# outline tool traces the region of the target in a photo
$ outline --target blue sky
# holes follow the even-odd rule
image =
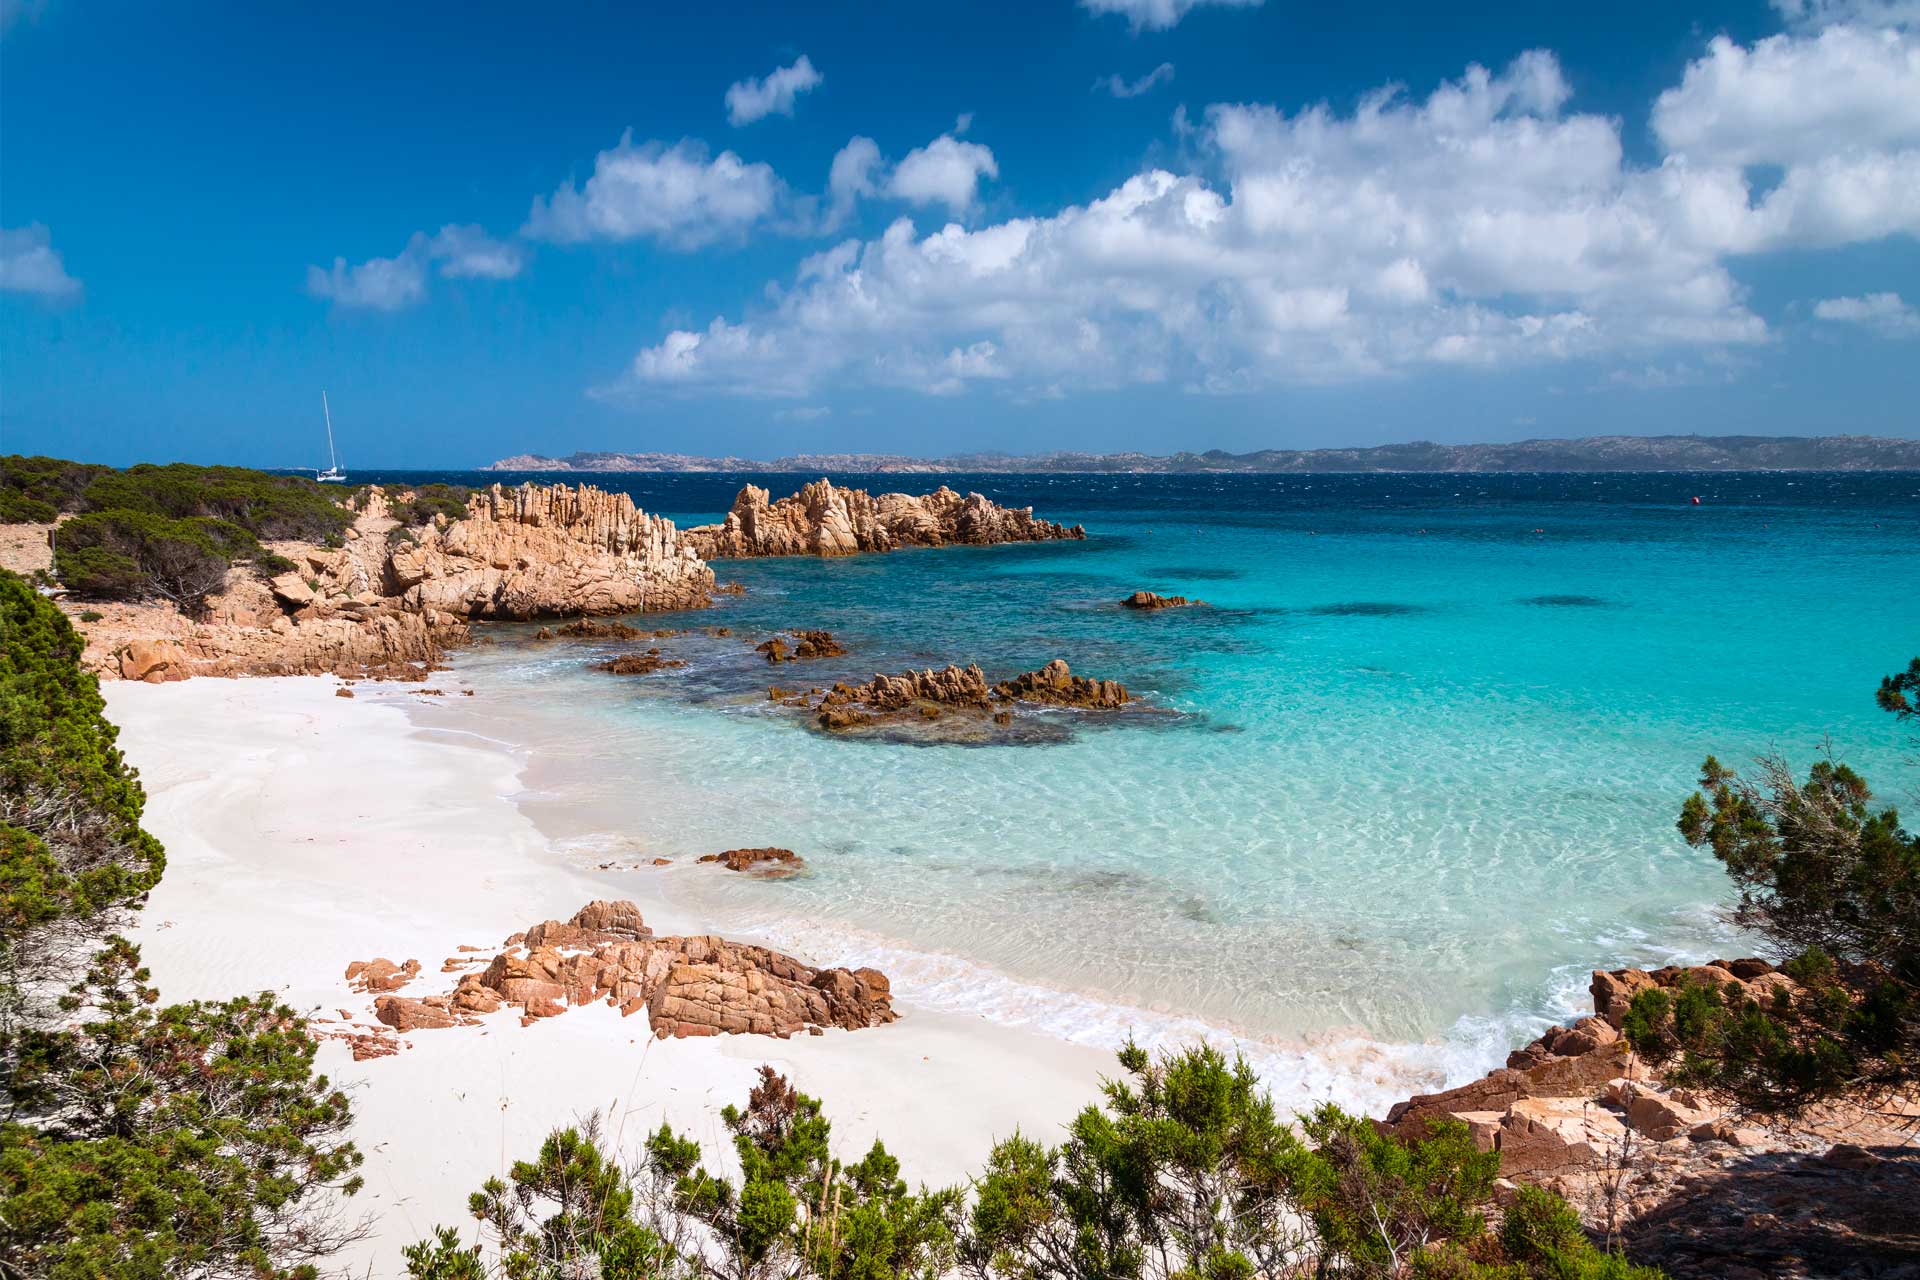
[[[727,452],[1252,448],[1666,431],[1920,435],[1920,3],[1904,0],[1477,7],[1116,0],[987,6],[565,6],[534,19],[522,6],[161,6],[0,0],[0,448],[100,459],[312,463],[324,386],[349,466],[461,466],[515,452],[607,449]]]

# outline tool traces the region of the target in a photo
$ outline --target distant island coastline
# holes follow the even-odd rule
[[[1420,473],[1776,470],[1863,471],[1920,469],[1920,440],[1853,435],[1814,437],[1720,436],[1611,436],[1570,439],[1536,439],[1510,443],[1453,445],[1425,442],[1345,449],[1178,452],[1173,454],[1052,452],[1028,455],[977,453],[930,459],[891,454],[853,453],[798,454],[766,460],[659,452],[577,452],[561,457],[525,453],[498,460],[483,470],[572,472],[955,473],[1053,474],[1082,473]]]

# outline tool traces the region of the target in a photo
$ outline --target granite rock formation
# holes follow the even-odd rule
[[[388,565],[389,585],[414,611],[433,609],[467,618],[527,618],[566,614],[611,614],[697,607],[709,604],[714,575],[668,520],[639,511],[629,496],[583,486],[526,484],[510,490],[497,485],[471,496],[467,518],[450,522],[438,520],[414,543],[396,546]]]
[[[287,541],[268,546],[294,566],[265,582],[249,567],[236,567],[199,617],[188,617],[165,603],[89,605],[100,618],[84,624],[87,665],[104,676],[160,682],[202,675],[340,674],[420,679],[448,648],[467,642],[469,619],[583,615],[707,605],[713,572],[682,541],[671,522],[639,511],[629,498],[585,486],[525,486],[510,490],[497,486],[470,496],[467,518],[403,528],[393,516],[385,491],[369,489],[339,548]]]
[[[1074,676],[1064,659],[1055,658],[1038,670],[1022,674],[994,686],[994,694],[1004,701],[1018,701],[1105,710],[1117,709],[1131,702],[1130,694],[1123,685],[1116,681]]]
[[[368,993],[392,992],[399,989],[419,975],[421,965],[417,960],[410,959],[399,965],[382,956],[369,961],[354,961],[347,966],[344,976],[353,990]]]
[[[824,478],[806,484],[798,493],[774,502],[767,490],[750,485],[741,490],[723,523],[690,528],[681,536],[704,559],[808,555],[834,556],[918,546],[975,545],[1085,538],[1084,530],[1034,518],[1031,508],[1003,508],[977,493],[963,496],[944,486],[926,495],[888,493],[875,496],[856,488],[839,488]]]
[[[729,1033],[764,1034],[784,1038],[799,1033],[821,1034],[828,1026],[856,1030],[895,1021],[887,977],[873,969],[815,968],[785,954],[708,935],[654,937],[634,903],[601,901],[588,904],[567,921],[545,921],[514,937],[479,971],[465,973],[450,994],[417,998],[381,994],[374,1003],[376,1019],[400,1033],[465,1025],[504,1008],[519,1009],[522,1025],[600,1000],[628,1015],[645,1010],[655,1036],[687,1037]]]

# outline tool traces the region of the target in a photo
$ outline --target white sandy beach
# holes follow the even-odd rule
[[[337,698],[330,677],[107,684],[108,710],[149,794],[145,826],[166,844],[169,865],[135,932],[166,1001],[268,990],[305,1013],[371,1022],[371,997],[349,992],[342,973],[349,960],[419,959],[424,973],[404,994],[431,994],[452,988],[439,963],[461,944],[491,948],[541,918],[565,918],[592,898],[632,897],[659,933],[702,928],[647,899],[645,875],[593,876],[566,866],[514,804],[519,764],[504,747],[415,729],[401,705],[418,686],[359,684],[355,699]],[[401,1275],[400,1247],[439,1223],[471,1228],[464,1200],[487,1177],[532,1153],[547,1130],[599,1108],[628,1153],[662,1118],[718,1147],[720,1105],[743,1098],[758,1064],[768,1061],[827,1104],[840,1154],[856,1156],[881,1135],[913,1181],[954,1182],[980,1166],[992,1139],[1019,1129],[1049,1137],[1095,1094],[1109,1054],[986,1022],[902,1005],[903,1019],[887,1027],[785,1041],[745,1036],[654,1042],[644,1019],[589,1005],[524,1028],[507,1012],[479,1026],[413,1033],[399,1055],[357,1063],[339,1040],[322,1045],[320,1069],[352,1086],[367,1187],[350,1207],[373,1216],[373,1235],[345,1261],[354,1275]]]

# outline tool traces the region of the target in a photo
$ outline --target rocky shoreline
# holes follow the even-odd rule
[[[1827,1207],[1852,1196],[1869,1204],[1891,1204],[1879,1182],[1892,1177],[1920,1184],[1920,1163],[1889,1161],[1920,1126],[1920,1098],[1889,1098],[1883,1106],[1830,1104],[1785,1123],[1744,1116],[1693,1090],[1668,1084],[1661,1069],[1632,1052],[1621,1029],[1634,994],[1650,987],[1674,991],[1701,984],[1762,1002],[1793,981],[1764,959],[1750,958],[1652,970],[1593,971],[1593,1014],[1547,1031],[1476,1082],[1396,1103],[1376,1125],[1403,1139],[1421,1137],[1435,1119],[1462,1121],[1480,1149],[1500,1152],[1502,1186],[1539,1185],[1567,1199],[1594,1233],[1621,1239],[1634,1261],[1663,1267],[1676,1278],[1895,1274],[1872,1269],[1874,1227],[1824,1215]],[[1745,1189],[1751,1170],[1787,1168],[1758,1196]],[[1809,1268],[1808,1258],[1825,1255],[1825,1264]]]
[[[392,514],[403,491],[365,490],[338,547],[278,541],[267,548],[290,567],[265,580],[249,565],[236,566],[197,617],[185,615],[169,603],[63,602],[87,636],[86,666],[104,677],[163,682],[198,676],[334,674],[346,677],[420,679],[452,648],[470,642],[473,621],[601,616],[705,608],[719,592],[708,557],[851,554],[910,546],[972,545],[1085,537],[1083,532],[944,488],[922,496],[840,490],[823,479],[776,503],[755,486],[744,487],[725,523],[681,531],[670,520],[643,512],[630,497],[582,484],[493,486],[470,495],[464,516],[408,527]],[[825,656],[832,642],[825,633],[798,633],[794,657]],[[20,527],[14,541],[44,546],[53,526]]]

